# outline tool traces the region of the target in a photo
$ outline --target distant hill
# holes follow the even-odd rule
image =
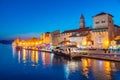
[[[0,43],[3,44],[13,44],[11,43],[15,40],[0,40]]]

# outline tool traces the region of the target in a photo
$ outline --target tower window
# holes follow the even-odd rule
[[[96,24],[99,24],[99,22],[96,22]]]
[[[105,21],[101,21],[101,23],[105,23]]]
[[[111,23],[111,21],[108,22]]]
[[[64,41],[66,41],[66,38],[64,38]]]

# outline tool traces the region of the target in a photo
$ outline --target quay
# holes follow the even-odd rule
[[[120,54],[90,54],[86,55],[81,55],[82,58],[88,58],[101,60],[112,61],[120,62]]]
[[[81,50],[78,52],[72,52],[68,54],[65,53],[55,52],[51,50],[39,49],[31,49],[23,48],[21,49],[32,50],[43,52],[47,52],[52,53],[58,56],[65,57],[63,58],[75,59],[88,58],[101,60],[114,61],[120,62],[120,52],[115,52],[105,53],[105,52],[101,50],[95,51],[97,50],[93,51],[85,50]],[[17,48],[20,49],[22,48]]]
[[[97,51],[91,51],[87,50],[89,51],[82,51],[84,52],[81,51],[77,53],[72,53],[71,56],[73,59],[76,58],[88,58],[101,60],[114,61],[120,62],[120,52],[116,52],[106,53],[105,52],[101,50]]]

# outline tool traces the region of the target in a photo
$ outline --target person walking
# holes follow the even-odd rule
[[[68,48],[69,54],[71,57],[71,50],[72,49]]]

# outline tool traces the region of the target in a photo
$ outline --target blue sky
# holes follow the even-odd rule
[[[0,0],[0,39],[9,39],[13,38],[17,36],[22,36],[26,37],[35,36],[35,37],[40,35],[40,33],[47,32],[51,32],[59,29],[59,30],[63,31],[66,30],[79,28],[79,22],[80,16],[82,13],[85,17],[86,26],[90,26],[93,27],[93,21],[92,16],[93,16],[101,12],[106,12],[111,14],[115,17],[113,18],[115,23],[115,24],[120,25],[120,0]]]

